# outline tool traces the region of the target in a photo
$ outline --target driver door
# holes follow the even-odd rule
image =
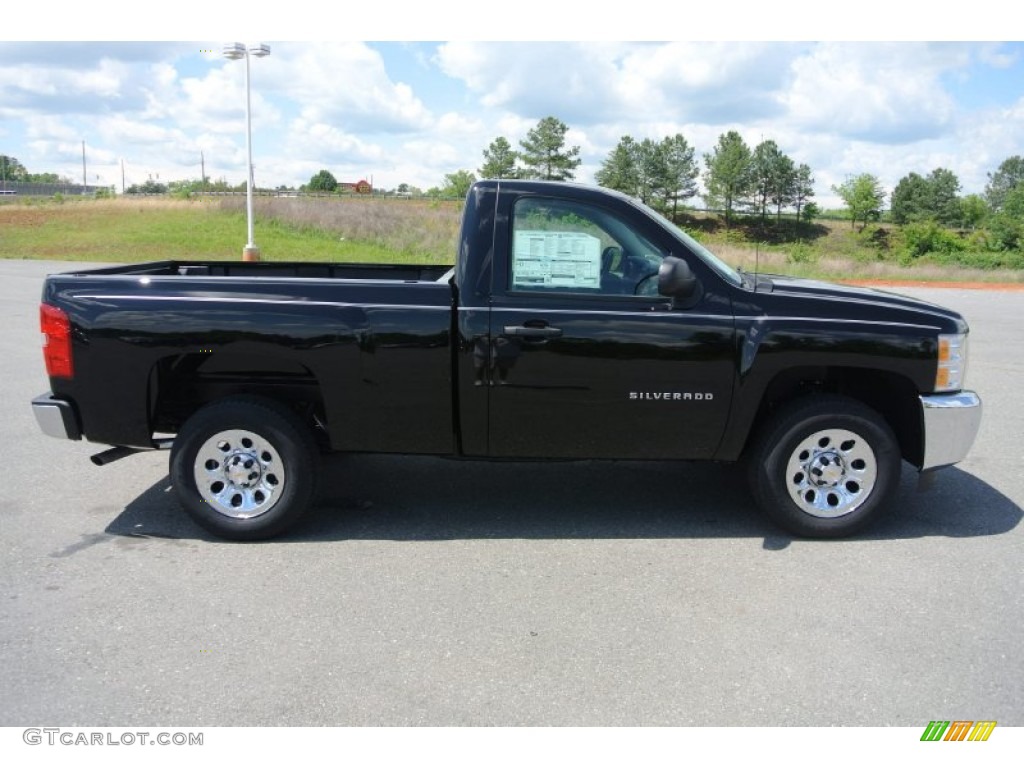
[[[691,309],[674,308],[669,300],[657,294],[657,270],[669,250],[656,235],[621,215],[588,203],[524,195],[510,204],[510,241],[499,252],[494,276],[488,348],[477,355],[478,382],[489,389],[489,452],[491,456],[581,458],[708,458],[718,446],[728,413],[733,383],[733,321],[730,302],[710,292]]]

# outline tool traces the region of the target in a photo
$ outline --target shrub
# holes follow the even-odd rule
[[[930,254],[952,255],[966,250],[966,242],[955,233],[943,228],[933,221],[927,221],[907,225],[902,229],[900,235],[903,246],[898,250],[901,262],[911,261]]]
[[[992,250],[1013,250],[1024,246],[1024,221],[1004,213],[992,217],[989,224]]]
[[[940,255],[934,260],[944,264],[955,264],[961,266],[988,270],[997,269],[1006,269],[1019,270],[1024,269],[1024,254],[1020,251],[1006,251],[988,252],[969,251],[960,253],[947,255]]]
[[[817,261],[817,257],[806,243],[797,243],[790,247],[787,257],[787,262],[795,264],[809,263],[813,263]]]

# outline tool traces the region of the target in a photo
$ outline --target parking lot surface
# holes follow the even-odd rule
[[[1024,725],[1024,535],[1021,524],[1024,488],[1024,304],[1019,293],[916,288],[899,291],[962,311],[972,326],[968,383],[985,401],[982,429],[967,461],[941,473],[930,492],[917,493],[915,472],[905,464],[900,494],[889,516],[861,537],[833,542],[794,540],[758,515],[735,466],[640,462],[492,463],[384,456],[328,456],[321,497],[313,513],[289,535],[269,543],[218,542],[188,520],[168,490],[167,453],[146,453],[100,468],[87,461],[101,447],[42,436],[28,402],[46,388],[37,318],[42,277],[69,264],[0,261],[0,440],[2,463],[0,538],[0,725],[577,725],[924,725],[935,719],[997,720],[1000,725]]]

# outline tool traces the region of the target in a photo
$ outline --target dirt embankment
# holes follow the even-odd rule
[[[849,279],[841,279],[837,281],[845,284],[869,287],[911,287],[961,289],[999,291],[1013,291],[1024,292],[1024,283],[989,282],[973,281],[943,281],[919,280]]]

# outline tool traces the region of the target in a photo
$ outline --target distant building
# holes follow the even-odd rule
[[[356,182],[339,182],[339,187],[359,194],[372,194],[373,190],[372,186],[367,180],[360,180]]]

